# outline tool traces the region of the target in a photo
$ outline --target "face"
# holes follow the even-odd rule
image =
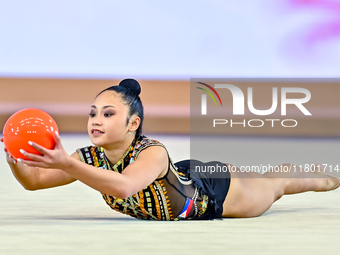
[[[91,107],[88,123],[88,132],[90,137],[93,144],[108,149],[116,143],[120,143],[124,141],[129,137],[129,129],[132,126],[127,123],[128,112],[128,108],[123,102],[120,95],[113,91],[105,91],[96,98]]]

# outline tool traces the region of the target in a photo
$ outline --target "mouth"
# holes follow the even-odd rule
[[[105,133],[97,129],[93,129],[92,128],[91,133],[94,135],[102,134]]]

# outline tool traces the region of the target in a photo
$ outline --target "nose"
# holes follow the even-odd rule
[[[92,119],[92,126],[101,126],[102,124],[101,120],[97,115],[96,117]]]

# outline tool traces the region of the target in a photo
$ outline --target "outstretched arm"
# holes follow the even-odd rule
[[[8,152],[6,148],[5,149],[7,161],[11,169],[14,176],[23,187],[28,190],[34,190],[50,188],[65,185],[77,181],[72,176],[63,171],[59,169],[48,169],[36,167],[31,167],[27,166],[20,162],[17,162]],[[79,160],[79,157],[77,153],[75,153],[70,156]],[[1,137],[0,141],[3,142],[3,140]]]
[[[120,198],[125,198],[132,195],[146,187],[158,177],[165,173],[168,165],[168,158],[167,153],[163,147],[159,146],[152,146],[143,150],[139,155],[137,160],[125,168],[122,174],[88,165],[68,155],[62,147],[59,136],[56,134],[56,146],[52,151],[33,143],[31,146],[43,154],[42,156],[25,152],[22,154],[33,160],[21,160],[21,162],[31,167],[50,168],[60,169],[75,179],[77,179],[89,186],[103,193]]]

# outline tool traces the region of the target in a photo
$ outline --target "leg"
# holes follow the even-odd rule
[[[302,171],[297,167],[298,171],[294,172],[270,173],[261,174],[250,172],[231,172],[231,182],[229,191],[223,205],[223,217],[254,217],[259,216],[268,210],[272,205],[276,201],[286,194],[294,194],[309,191],[328,191],[339,187],[340,183],[339,179],[334,178],[320,172],[308,172]],[[283,166],[292,166],[289,164],[284,164]]]

